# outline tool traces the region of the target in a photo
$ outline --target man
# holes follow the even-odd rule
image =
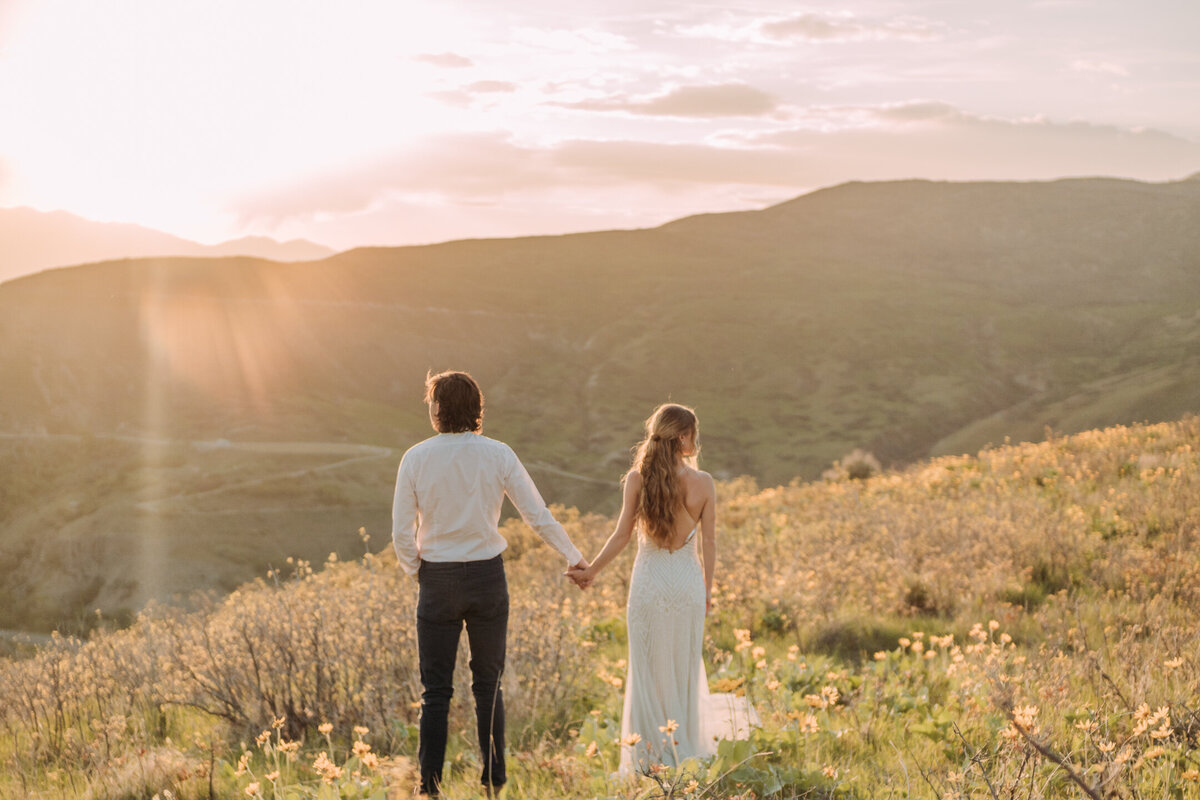
[[[427,377],[425,399],[436,435],[408,449],[399,466],[393,509],[393,544],[403,570],[419,579],[417,626],[420,675],[423,686],[419,750],[422,794],[439,794],[447,736],[447,723],[459,637],[465,622],[469,642],[478,734],[483,766],[481,780],[487,793],[496,794],[506,781],[504,750],[504,710],[501,681],[504,666],[509,600],[501,552],[508,546],[497,529],[504,495],[508,496],[533,531],[565,557],[568,564],[586,568],[588,563],[549,510],[521,462],[508,445],[482,436],[483,396],[473,377],[464,372],[445,372]]]

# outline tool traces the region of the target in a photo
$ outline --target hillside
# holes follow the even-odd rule
[[[16,277],[47,269],[123,258],[175,256],[195,257],[250,256],[280,261],[316,260],[334,254],[331,249],[308,241],[296,240],[281,243],[266,237],[247,237],[210,246],[201,244],[138,225],[91,221],[63,211],[44,212],[18,207],[0,209],[0,283]]]
[[[1085,797],[1193,798],[1200,787],[1200,555],[1200,417],[1177,422],[1106,429],[964,456],[938,458],[862,481],[799,483],[761,491],[747,479],[718,485],[718,565],[713,610],[706,622],[705,666],[711,690],[738,692],[754,704],[761,722],[747,742],[722,744],[715,758],[628,784],[614,780],[626,664],[625,601],[632,552],[624,552],[585,594],[561,578],[562,560],[518,522],[507,525],[506,571],[512,599],[504,690],[508,712],[510,798],[699,798],[869,800],[904,791],[911,798],[1021,797],[1036,800]],[[416,586],[386,551],[344,563],[290,564],[195,612],[152,609],[127,630],[99,631],[87,643],[57,637],[17,660],[0,660],[0,725],[11,747],[0,773],[0,796],[148,797],[167,788],[180,798],[263,796],[407,797],[416,749],[419,688],[414,636]],[[460,658],[448,762],[447,800],[479,797],[468,673]],[[599,551],[612,519],[571,513],[563,516],[570,535],[589,555]],[[359,547],[375,552],[387,544],[372,539]]]
[[[687,218],[656,229],[350,251],[319,262],[281,264],[244,258],[118,261],[40,274],[0,285],[0,450],[0,566],[7,627],[42,627],[92,607],[135,610],[147,599],[205,588],[229,589],[290,555],[314,559],[355,552],[357,527],[386,536],[394,468],[403,449],[430,433],[419,396],[426,369],[467,368],[481,380],[489,403],[484,432],[512,443],[550,501],[606,513],[616,511],[617,484],[645,414],[668,397],[698,408],[705,466],[723,479],[746,474],[768,486],[811,477],[856,446],[898,465],[941,453],[973,452],[986,444],[1141,420],[1174,419],[1200,406],[1200,182],[1157,184],[1097,179],[1021,184],[904,182],[842,185],[761,211]]]

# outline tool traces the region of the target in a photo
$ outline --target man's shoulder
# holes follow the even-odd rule
[[[515,453],[511,447],[505,442],[487,437],[477,433],[474,440],[477,446],[481,449],[507,457],[515,457]]]
[[[410,461],[436,448],[438,437],[435,435],[417,443],[409,447],[405,452],[402,461]]]
[[[509,445],[501,441],[489,438],[477,433],[470,433],[463,435],[454,435],[438,434],[411,446],[405,453],[405,458],[416,456],[446,448],[456,449],[466,447],[473,450],[510,456],[516,455]]]

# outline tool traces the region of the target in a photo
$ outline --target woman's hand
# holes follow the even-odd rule
[[[596,575],[596,571],[588,563],[586,559],[582,559],[579,563],[570,567],[564,574],[576,584],[581,590],[589,587],[595,579]]]

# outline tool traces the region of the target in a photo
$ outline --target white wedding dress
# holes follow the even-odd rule
[[[745,698],[727,694],[710,694],[702,656],[706,610],[704,576],[694,528],[685,543],[674,552],[659,547],[639,529],[637,553],[632,570],[627,611],[629,653],[622,721],[621,776],[646,771],[654,764],[677,765],[688,758],[715,754],[718,740],[748,737],[750,726],[758,724],[757,716]],[[636,744],[628,745],[632,733],[641,737]],[[672,720],[678,727],[672,731],[664,730]]]

